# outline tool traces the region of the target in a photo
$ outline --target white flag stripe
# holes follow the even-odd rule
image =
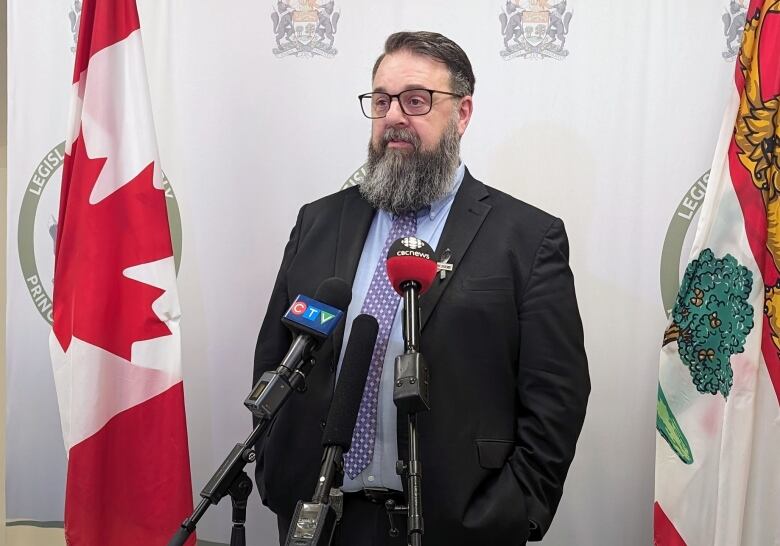
[[[80,87],[86,81],[80,118],[87,153],[90,158],[108,158],[90,195],[90,204],[95,204],[135,178],[150,163],[154,162],[154,186],[162,190],[162,180],[144,59],[140,30],[136,30],[123,40],[101,50],[91,57],[88,69],[82,72],[80,81],[73,86],[74,102],[78,102]],[[70,138],[76,139],[79,129],[78,124],[70,130]],[[79,123],[79,117],[74,115],[70,122]]]
[[[67,354],[63,353],[56,336],[51,335],[50,346],[66,451],[98,432],[112,418],[122,412],[156,396],[181,381],[179,370],[157,370],[135,365],[113,354],[73,336]]]

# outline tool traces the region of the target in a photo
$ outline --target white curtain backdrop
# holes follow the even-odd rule
[[[138,0],[162,165],[174,192],[169,201],[181,224],[179,273],[186,400],[195,496],[231,447],[249,434],[251,420],[242,403],[250,387],[254,344],[285,243],[300,205],[340,189],[364,163],[370,122],[361,115],[356,94],[370,90],[370,71],[387,35],[398,30],[436,30],[456,40],[470,56],[477,77],[474,115],[463,141],[462,158],[476,178],[565,219],[594,387],[587,418],[556,520],[543,543],[548,546],[630,546],[652,544],[653,473],[658,352],[665,321],[661,274],[663,245],[667,285],[674,287],[688,227],[700,200],[691,189],[710,166],[734,63],[724,24],[744,8],[729,0],[660,1],[566,0],[447,2],[440,0],[380,2],[289,0],[290,8],[270,0]],[[50,326],[46,318],[53,274],[52,233],[56,228],[61,158],[57,147],[64,141],[78,0],[9,0],[8,258],[7,263],[7,519],[11,522],[57,522],[62,520],[66,464],[47,343]],[[253,493],[248,525],[249,542],[263,546],[276,544],[276,522]],[[226,499],[204,517],[198,529],[201,540],[229,542],[230,504]],[[506,49],[499,15],[535,11],[542,35],[520,24]],[[309,36],[305,17],[318,14],[336,24],[332,48],[328,36]],[[293,27],[277,44],[272,14],[291,10]]]

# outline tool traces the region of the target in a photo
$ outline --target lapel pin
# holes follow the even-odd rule
[[[441,256],[441,261],[437,262],[437,270],[440,276],[440,280],[444,280],[446,276],[447,272],[453,271],[453,264],[449,263],[451,256],[451,250],[448,248],[444,250]]]

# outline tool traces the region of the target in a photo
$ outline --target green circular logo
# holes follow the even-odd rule
[[[364,164],[356,170],[343,184],[340,189],[343,190],[352,186],[357,185],[363,182],[365,178],[367,172],[366,168],[366,164]]]
[[[710,173],[709,169],[695,181],[678,205],[667,229],[661,256],[660,275],[661,296],[666,314],[669,315],[676,299],[680,284],[680,267],[683,248],[686,237],[705,195]]]
[[[59,210],[59,192],[61,176],[54,177],[60,170],[64,161],[65,142],[63,141],[46,154],[36,167],[26,187],[20,211],[18,226],[18,247],[21,269],[29,295],[42,317],[51,324],[53,320],[51,299],[54,267],[54,241],[56,237],[57,217]],[[163,187],[165,194],[174,255],[175,268],[178,274],[181,259],[182,235],[180,212],[173,189],[167,177],[163,174]]]

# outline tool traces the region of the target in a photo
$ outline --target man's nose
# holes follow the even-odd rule
[[[394,96],[391,100],[389,109],[385,117],[387,124],[395,126],[396,125],[404,125],[408,124],[408,117],[403,111],[400,104],[400,99]]]

